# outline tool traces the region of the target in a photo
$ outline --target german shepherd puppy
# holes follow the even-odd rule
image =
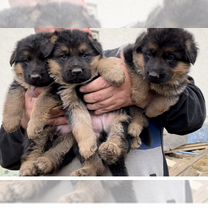
[[[29,142],[29,150],[23,159],[19,174],[24,176],[29,175],[45,175],[58,168],[62,161],[64,156],[71,147],[73,143],[73,139],[71,134],[59,135],[55,127],[49,126],[46,125],[52,111],[56,111],[61,107],[62,103],[56,94],[51,94],[48,96],[53,80],[48,73],[47,58],[51,53],[53,48],[51,44],[48,43],[54,42],[56,37],[51,34],[46,33],[44,34],[38,34],[29,36],[18,42],[16,48],[12,54],[10,62],[11,66],[14,65],[15,78],[9,89],[4,107],[3,120],[3,126],[7,133],[11,133],[20,128],[20,123],[24,113],[25,113],[25,93],[28,88],[40,87],[45,89],[43,93],[39,96],[32,113],[31,118],[28,124],[27,132],[28,138],[33,140]],[[54,139],[54,135],[56,135],[56,140],[50,149],[45,149],[49,142],[49,141]]]
[[[136,105],[140,106],[140,104],[145,102],[147,96],[152,95],[152,100],[148,103],[146,103],[143,116],[143,120],[145,120],[145,116],[152,118],[162,114],[170,109],[169,108],[176,104],[179,99],[180,94],[184,91],[189,81],[188,78],[188,74],[190,70],[190,66],[195,63],[197,56],[197,47],[193,37],[189,32],[183,29],[160,28],[156,29],[149,29],[138,37],[135,44],[128,46],[124,51],[124,55],[126,63],[129,69],[133,84],[132,91],[132,98]],[[132,122],[129,127],[129,132],[134,138],[138,138],[144,123],[134,117]],[[142,117],[141,111],[136,113]],[[137,143],[141,141],[133,141]]]
[[[95,78],[101,76],[113,85],[119,86],[124,82],[125,76],[120,67],[114,58],[103,58],[103,53],[101,44],[91,37],[88,33],[75,30],[65,31],[57,33],[57,40],[51,57],[49,60],[49,72],[52,78],[61,86],[59,92],[65,111],[68,116],[73,135],[78,145],[79,151],[84,160],[84,167],[71,174],[78,176],[89,175],[103,175],[105,168],[101,158],[114,170],[114,175],[127,175],[124,165],[124,157],[128,150],[129,143],[128,141],[126,127],[128,126],[130,119],[126,112],[122,110],[99,116],[93,115],[93,113],[88,111],[85,104],[81,98],[78,87],[89,82]],[[114,167],[119,164],[121,168],[116,168]]]

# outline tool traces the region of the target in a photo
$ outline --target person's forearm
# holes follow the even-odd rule
[[[186,89],[182,94],[177,104],[174,106],[167,112],[160,116],[156,118],[157,122],[161,124],[161,126],[165,127],[169,133],[177,134],[182,135],[194,132],[200,128],[205,120],[206,116],[206,112],[205,101],[202,93],[199,88],[192,84],[189,84]]]
[[[19,169],[20,165],[20,162],[23,150],[23,140],[24,136],[22,130],[20,129],[15,132],[10,134],[6,133],[3,127],[1,127],[0,132],[0,165],[5,168],[15,170]]]

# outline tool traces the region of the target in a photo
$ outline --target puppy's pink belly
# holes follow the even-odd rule
[[[92,115],[91,113],[91,117],[92,125],[93,129],[96,134],[97,137],[99,137],[101,132],[105,131],[107,134],[110,131],[111,125],[114,119],[115,119],[116,113],[107,113],[102,115],[96,116],[98,115]],[[57,131],[61,133],[62,134],[67,134],[71,132],[72,130],[70,126],[71,125],[62,125],[57,127]]]
[[[71,132],[72,130],[70,126],[71,125],[61,125],[57,127],[57,131],[61,133],[62,134],[67,134]]]
[[[97,136],[98,137],[99,137],[100,133],[104,131],[107,133],[110,131],[111,125],[115,117],[116,113],[108,113],[101,115],[97,116],[95,115],[91,115],[93,129]]]

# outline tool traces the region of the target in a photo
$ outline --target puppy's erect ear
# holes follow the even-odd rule
[[[125,47],[123,51],[123,55],[125,60],[125,63],[132,68],[134,64],[133,63],[133,57],[134,45],[133,44],[129,44],[129,45]]]
[[[143,32],[136,40],[134,47],[134,50],[138,53],[142,52],[142,50],[143,44],[147,34],[146,32]]]
[[[185,44],[186,50],[185,48],[186,54],[186,55],[188,59],[189,62],[194,65],[197,57],[198,52],[198,48],[197,48],[196,44],[193,39],[189,39],[191,40],[187,40]]]
[[[44,34],[45,37],[44,38],[40,43],[40,49],[44,57],[44,58],[48,58],[51,55],[54,48],[56,42],[58,38],[58,32],[55,32],[51,34]]]
[[[16,59],[16,53],[17,55],[16,49],[12,54],[10,58],[10,66],[11,66],[15,63]]]
[[[94,48],[92,49],[96,49],[95,50],[99,55],[103,56],[103,52],[102,45],[95,39],[91,37],[89,37],[91,46]]]

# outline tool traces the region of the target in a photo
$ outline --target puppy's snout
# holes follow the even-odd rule
[[[83,69],[81,68],[74,68],[72,71],[72,75],[79,75],[83,73]]]
[[[166,81],[168,80],[166,80],[167,76],[166,74],[162,72],[150,71],[151,72],[147,72],[147,77],[150,82],[155,83],[162,83]]]

